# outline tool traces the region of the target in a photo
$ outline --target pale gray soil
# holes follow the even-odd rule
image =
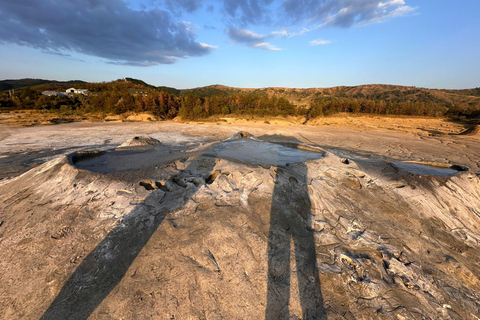
[[[192,125],[165,122],[159,123],[79,123],[27,128],[0,126],[0,274],[0,319],[480,319],[480,189],[479,168],[480,142],[475,138],[456,136],[421,136],[396,132],[303,126],[240,125]],[[254,135],[244,140],[238,131],[247,131]]]
[[[204,141],[223,140],[242,130],[246,130],[265,140],[274,139],[292,139],[322,147],[338,155],[351,157],[423,161],[456,164],[468,166],[475,172],[480,173],[480,139],[466,136],[426,136],[381,130],[374,131],[308,126],[278,126],[254,124],[250,125],[192,125],[169,122],[151,123],[112,123],[74,123],[49,126],[26,127],[0,126],[0,178],[11,177],[59,154],[65,154],[73,150],[90,149],[108,149],[121,144],[134,136],[150,136],[168,144],[184,144]]]

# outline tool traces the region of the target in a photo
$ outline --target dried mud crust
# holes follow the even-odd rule
[[[119,146],[120,148],[131,147],[137,147],[142,146],[146,147],[151,146],[157,146],[161,144],[159,140],[153,138],[148,136],[136,136],[129,140]]]
[[[285,137],[284,143],[292,137],[305,144],[316,146],[345,158],[374,158],[395,161],[425,161],[441,163],[453,163],[469,167],[473,172],[480,173],[480,163],[475,155],[480,153],[480,140],[468,135],[453,135],[465,130],[463,125],[439,119],[422,119],[370,117],[329,117],[324,120],[329,123],[336,119],[342,123],[317,126],[279,126],[253,123],[220,125],[190,125],[170,122],[144,123],[86,123],[88,122],[63,124],[52,126],[16,127],[0,125],[0,178],[8,179],[19,175],[40,164],[50,160],[60,154],[67,154],[75,150],[106,149],[116,147],[134,136],[150,136],[168,144],[188,144],[203,141],[217,141],[229,138],[238,131],[248,131],[263,140],[282,143],[281,136]],[[440,131],[443,135],[429,135],[434,131]]]
[[[215,156],[222,143],[210,143],[190,154],[141,169],[100,173],[79,168],[74,165],[104,155],[104,151],[79,153],[50,161],[0,186],[0,282],[16,284],[0,286],[0,318],[68,319],[147,318],[248,318],[365,319],[475,319],[480,309],[480,286],[478,257],[480,253],[480,180],[473,172],[463,170],[444,176],[413,173],[394,163],[341,157],[325,151],[316,159],[278,165],[264,165]],[[293,143],[292,137],[275,136],[276,141]]]

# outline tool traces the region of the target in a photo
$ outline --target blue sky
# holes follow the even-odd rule
[[[218,84],[239,87],[267,87],[271,86],[304,88],[377,83],[407,85],[434,88],[467,88],[480,87],[480,1],[372,0],[41,0],[0,0],[0,79],[35,78],[62,80],[76,79],[97,82],[129,77],[141,79],[151,84],[187,88]]]

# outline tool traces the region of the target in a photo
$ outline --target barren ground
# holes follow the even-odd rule
[[[294,124],[288,120],[271,120],[270,124],[228,119],[217,124],[189,124],[169,122],[140,122],[76,123],[28,127],[0,125],[0,319],[375,319],[480,319],[480,161],[480,140],[477,135],[458,135],[465,127],[444,120],[366,117],[331,117],[317,120],[317,126]],[[148,136],[159,140],[136,146],[141,139],[133,139],[121,148],[117,147],[136,136]],[[244,140],[240,131],[255,135]],[[82,152],[95,149],[96,154]]]
[[[270,124],[264,124],[265,120],[248,120],[225,118],[225,122],[212,123],[136,122],[78,122],[45,126],[22,127],[13,125],[0,125],[0,178],[5,178],[22,172],[59,154],[64,154],[76,150],[96,148],[107,149],[118,145],[135,135],[147,135],[169,143],[181,142],[185,140],[200,141],[205,140],[222,140],[241,130],[248,131],[257,136],[266,135],[281,135],[294,138],[303,143],[312,143],[330,150],[340,155],[346,153],[357,156],[381,159],[425,161],[465,165],[469,167],[475,172],[480,172],[480,166],[478,158],[480,147],[480,136],[463,136],[457,134],[465,130],[465,125],[441,119],[351,116],[340,116],[315,119],[315,125],[301,125],[292,120],[282,118],[270,120]]]

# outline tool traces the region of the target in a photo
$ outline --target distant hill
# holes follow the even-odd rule
[[[167,92],[171,94],[178,95],[180,94],[180,90],[177,89],[172,87],[163,86],[159,86],[157,87],[147,83],[141,80],[127,77],[125,80],[134,84],[143,86],[150,89]]]
[[[180,90],[180,95],[184,96],[187,95],[191,94],[199,96],[203,98],[204,97],[221,96],[228,95],[234,93],[239,93],[243,91],[248,91],[252,89],[244,89],[229,87],[221,85],[212,85],[210,86],[202,87],[190,89],[186,89]]]
[[[18,79],[0,80],[0,91],[23,88],[28,87],[34,87],[31,89],[44,90],[61,90],[67,87],[80,84],[88,85],[89,83],[81,80],[59,81],[55,80],[35,79],[25,78],[27,79]],[[171,87],[163,86],[156,87],[141,80],[127,77],[127,78],[114,81],[112,82],[126,82],[132,84],[131,86],[135,88],[142,88],[163,91],[176,95],[180,95],[180,90]]]
[[[2,91],[20,88],[25,87],[36,86],[38,85],[54,83],[55,84],[61,83],[66,84],[76,84],[85,83],[84,81],[78,80],[62,81],[50,80],[38,79],[34,79],[26,78],[28,79],[8,80],[4,80],[0,81],[0,91]]]
[[[465,107],[480,108],[480,88],[452,90],[448,89],[432,89],[395,85],[373,84],[354,86],[340,86],[328,88],[286,88],[278,87],[256,88],[239,88],[220,85],[213,85],[189,89],[177,89],[172,87],[151,85],[141,80],[128,77],[119,81],[125,81],[131,83],[132,87],[163,91],[178,96],[196,95],[202,98],[217,96],[227,96],[232,94],[249,93],[271,96],[284,97],[297,106],[309,106],[316,98],[348,98],[378,100],[397,102],[406,102],[404,101],[439,103],[446,106],[462,105]],[[88,84],[79,80],[63,81],[36,79],[21,79],[17,80],[0,80],[0,91],[18,88],[52,84],[61,85]],[[47,88],[42,86],[37,89]]]
[[[209,97],[217,95],[228,95],[234,93],[254,93],[271,96],[284,97],[297,106],[309,106],[312,101],[320,97],[365,99],[398,102],[402,102],[406,101],[440,103],[444,105],[455,105],[462,104],[474,107],[480,107],[480,88],[455,90],[439,89],[431,89],[396,85],[370,84],[369,85],[349,86],[342,86],[327,88],[312,88],[304,89],[292,88],[272,87],[255,89],[251,88],[239,88],[217,85],[181,90],[181,95],[195,94],[201,97]]]
[[[159,86],[155,89],[159,91],[164,91],[174,95],[180,95],[181,91],[181,90],[175,88],[163,86]]]
[[[143,81],[138,79],[130,78],[126,77],[125,80],[126,82],[130,82],[137,85],[141,85],[145,87],[152,88],[150,89],[155,89],[156,87],[152,85],[148,84],[147,83]]]
[[[179,89],[163,86],[155,86],[138,79],[128,78],[107,82],[91,83],[77,80],[67,81],[60,81],[37,79],[6,80],[0,81],[0,91],[4,91],[2,97],[4,106],[11,106],[13,102],[8,102],[9,96],[4,90],[19,89],[15,96],[24,98],[30,95],[30,101],[38,99],[27,91],[32,90],[39,96],[43,90],[50,90],[63,91],[74,84],[97,94],[103,93],[102,103],[117,105],[121,94],[133,89],[163,91],[183,101],[185,105],[193,105],[199,101],[205,104],[205,110],[210,110],[209,100],[216,104],[223,104],[220,109],[224,107],[229,100],[228,108],[224,112],[235,112],[240,102],[240,109],[247,104],[254,109],[263,109],[259,103],[274,98],[284,98],[296,108],[298,112],[303,114],[315,105],[319,110],[318,114],[326,115],[340,112],[419,115],[437,116],[446,114],[476,118],[480,116],[480,88],[454,90],[448,89],[432,89],[409,86],[373,84],[354,86],[340,86],[328,88],[286,88],[278,87],[256,88],[238,88],[219,85],[213,85],[189,89]],[[29,100],[22,101],[21,106],[25,109],[29,104]],[[256,106],[250,106],[255,100]]]

